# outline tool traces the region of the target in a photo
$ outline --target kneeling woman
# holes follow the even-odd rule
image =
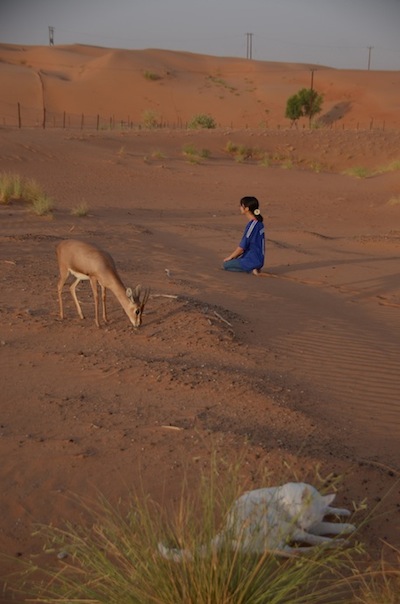
[[[263,219],[259,209],[259,202],[255,197],[249,196],[241,198],[240,205],[240,212],[248,221],[242,238],[238,246],[229,256],[224,259],[223,268],[230,271],[252,272],[257,275],[264,264],[265,250],[265,237]]]

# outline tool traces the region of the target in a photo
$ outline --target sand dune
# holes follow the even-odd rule
[[[83,114],[94,120],[97,114],[107,121],[111,116],[118,122],[142,123],[144,112],[153,111],[159,123],[178,126],[185,124],[195,115],[201,113],[211,114],[219,126],[236,128],[251,127],[289,127],[289,122],[284,116],[287,99],[301,88],[311,86],[311,74],[313,78],[313,87],[324,96],[323,113],[318,117],[329,127],[399,129],[400,77],[399,72],[386,72],[338,70],[316,65],[278,63],[159,50],[117,50],[82,45],[39,47],[0,45],[0,120],[9,125],[16,125],[15,105],[20,102],[25,124],[31,126],[41,119],[42,108],[60,119],[64,112],[77,119]]]

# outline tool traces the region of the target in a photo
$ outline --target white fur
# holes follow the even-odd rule
[[[211,549],[218,550],[225,546],[245,552],[259,554],[269,551],[285,554],[309,551],[310,547],[322,544],[338,544],[342,541],[325,535],[337,535],[353,532],[355,528],[353,524],[323,521],[326,515],[349,516],[350,512],[345,509],[330,507],[336,494],[322,495],[311,485],[304,483],[288,483],[277,487],[263,488],[246,492],[236,500],[228,514],[225,527],[211,542]],[[192,552],[182,549],[168,548],[159,543],[159,551],[163,557],[176,561],[193,558]],[[203,557],[209,548],[202,546],[196,552]],[[296,547],[290,545],[295,542],[303,544]]]

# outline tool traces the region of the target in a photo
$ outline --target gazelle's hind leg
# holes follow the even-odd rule
[[[77,309],[78,314],[81,319],[84,319],[84,316],[82,312],[80,304],[78,300],[76,292],[76,288],[79,283],[82,279],[78,277],[77,277],[70,287],[70,291]]]
[[[97,281],[96,277],[91,276],[93,277],[90,277],[90,283],[92,290],[94,299],[95,307],[95,322],[97,327],[100,327],[99,318],[99,305],[98,292]]]
[[[325,516],[328,515],[346,516],[350,516],[351,514],[351,512],[349,510],[341,508],[329,507],[326,509]]]

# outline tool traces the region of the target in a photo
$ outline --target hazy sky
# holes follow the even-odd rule
[[[245,57],[251,53],[252,59],[269,61],[311,63],[349,69],[367,69],[370,60],[370,69],[389,69],[400,70],[400,0],[0,0],[0,42],[30,45],[47,45],[49,41],[49,26],[54,27],[54,45],[81,43],[115,48],[138,49],[154,48],[185,51],[218,56]]]

